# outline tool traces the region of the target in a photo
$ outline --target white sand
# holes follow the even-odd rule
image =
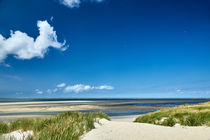
[[[124,116],[116,116],[110,117],[111,119],[111,121],[124,122],[133,122],[136,118],[140,116],[141,115],[128,115]]]
[[[119,122],[119,118],[118,121],[108,121],[104,119],[103,119],[98,122],[102,125],[98,125],[97,127],[81,137],[82,140],[210,140],[210,127],[203,127],[205,126],[199,127],[184,127],[180,126],[172,127],[168,127],[155,125],[142,123],[124,122]]]

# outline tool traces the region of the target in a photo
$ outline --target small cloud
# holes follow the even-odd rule
[[[95,87],[95,89],[100,89],[100,90],[104,89],[109,90],[113,90],[115,88],[113,86],[103,85],[101,86]]]
[[[65,93],[69,92],[73,92],[77,93],[85,91],[94,90],[113,90],[114,88],[115,87],[106,85],[98,86],[94,86],[79,84],[78,84],[71,86],[67,86],[64,90],[64,92],[67,92]]]
[[[61,4],[62,4],[70,8],[78,8],[82,2],[95,2],[99,3],[104,1],[102,0],[59,0]]]
[[[79,93],[80,92],[92,90],[113,90],[114,88],[113,86],[107,85],[95,86],[87,85],[79,84],[66,86],[66,83],[61,83],[57,85],[56,88],[52,89],[47,89],[46,92],[50,94],[52,93],[56,93],[62,90],[66,93],[71,92]]]
[[[64,92],[74,92],[79,93],[79,92],[91,90],[92,87],[88,85],[78,84],[77,85],[69,86],[67,86],[64,90]]]
[[[57,87],[60,88],[65,87],[67,85],[64,83],[60,83],[62,84],[58,84]]]
[[[38,89],[35,90],[36,94],[43,94],[43,91],[42,91]]]

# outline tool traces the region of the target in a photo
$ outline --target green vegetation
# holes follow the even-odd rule
[[[143,115],[138,117],[134,122],[147,123],[155,124],[160,125],[169,126],[173,126],[177,123],[186,126],[201,126],[203,125],[210,126],[210,102],[205,102],[207,103],[203,103],[199,104],[190,106],[191,105],[184,105],[171,108],[165,108],[158,111],[146,114]]]
[[[100,113],[90,113],[70,112],[66,112],[57,115],[48,117],[30,118],[19,119],[19,120],[7,122],[0,122],[0,135],[2,134],[21,129],[22,130],[33,130],[33,131],[35,135],[32,139],[37,140],[48,140],[46,139],[55,140],[67,140],[65,139],[72,140],[78,140],[80,136],[84,133],[89,131],[94,128],[94,122],[95,122],[97,118],[104,118],[109,120],[109,118],[106,114]]]

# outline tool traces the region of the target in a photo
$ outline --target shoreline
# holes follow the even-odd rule
[[[165,100],[164,101],[156,99],[155,101],[153,100],[138,100],[140,101],[127,99],[123,100],[97,100],[93,101],[87,100],[55,101],[42,101],[20,102],[4,102],[0,103],[0,121],[3,121],[8,119],[6,118],[16,119],[26,117],[43,116],[54,115],[59,113],[71,111],[72,112],[76,111],[83,112],[102,112],[108,114],[113,120],[120,121],[126,121],[127,118],[129,121],[134,120],[134,116],[139,116],[139,115],[151,112],[162,109],[163,108],[168,108],[167,104],[168,105],[172,104],[173,105],[179,105],[181,101],[181,103],[196,103],[199,101],[197,100],[185,100],[187,99],[177,101],[177,99],[173,99]]]

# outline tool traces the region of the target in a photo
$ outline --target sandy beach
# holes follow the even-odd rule
[[[136,123],[130,122],[132,121],[134,116],[125,116],[121,118],[122,122],[118,116],[118,119],[114,119],[110,121],[103,119],[99,121],[99,125],[96,125],[96,128],[92,130],[86,134],[81,137],[81,140],[137,140],[141,139],[142,140],[209,140],[210,138],[210,127],[201,126],[197,127],[179,126],[170,127],[154,125],[150,124],[142,123]]]

